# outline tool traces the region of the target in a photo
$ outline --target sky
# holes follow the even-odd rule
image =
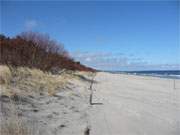
[[[168,1],[158,0],[160,1],[147,1],[143,0],[139,1],[134,0],[128,1],[86,1],[47,1],[1,1],[0,10],[0,33],[1,33],[7,36],[13,37],[22,32],[27,31],[34,31],[48,34],[52,38],[63,44],[73,58],[88,66],[103,70],[162,70],[171,70],[180,69],[180,50],[179,33],[180,29],[179,24],[180,2],[174,0]]]

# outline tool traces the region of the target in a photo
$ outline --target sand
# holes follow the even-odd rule
[[[39,79],[33,78],[35,82],[41,81],[45,81],[47,82],[42,84],[46,89],[41,92],[40,93],[38,87],[32,87],[31,82],[32,78],[24,80],[23,85],[25,87],[17,87],[17,86],[21,86],[22,82],[16,82],[16,87],[15,87],[11,84],[6,84],[6,87],[10,87],[13,91],[18,92],[16,95],[10,98],[2,92],[0,92],[0,131],[1,135],[83,135],[89,126],[88,119],[88,113],[90,108],[89,99],[90,91],[88,90],[90,83],[91,76],[88,74],[79,72],[74,74],[68,73],[66,74],[67,78],[66,79],[67,81],[64,87],[61,87],[61,81],[54,82],[55,86],[54,86],[57,90],[52,94],[47,94],[46,90],[49,87],[48,81],[44,76],[47,74],[42,73],[44,78]],[[54,75],[54,81],[62,78]],[[0,91],[6,91],[6,89],[0,85]],[[60,87],[55,87],[59,83]],[[28,89],[27,93],[24,89]],[[21,133],[25,131],[27,133]],[[30,93],[32,90],[33,94]]]
[[[89,130],[89,135],[180,135],[180,80],[176,80],[170,79],[151,77],[117,74],[113,74],[101,72],[98,72],[95,78],[95,83],[93,83],[93,97],[92,99],[93,105],[89,105],[90,90],[89,90],[91,76],[82,76],[78,79],[70,79],[65,88],[61,89],[55,94],[51,96],[45,95],[20,97],[22,102],[15,101],[16,112],[18,115],[18,119],[28,121],[29,125],[32,129],[31,135],[88,135],[88,128]],[[1,113],[0,117],[9,117],[11,111],[13,111],[10,105],[9,99],[5,96],[0,98],[1,106]],[[2,112],[6,113],[4,116]]]
[[[103,105],[93,105],[91,112],[90,122],[91,124],[91,135],[180,135],[180,80],[175,80],[175,86],[173,79],[169,79],[152,77],[146,77],[131,75],[114,74],[106,73],[98,73],[95,79],[98,83],[94,84],[93,88],[95,89],[93,96],[93,102],[99,103],[103,103]]]

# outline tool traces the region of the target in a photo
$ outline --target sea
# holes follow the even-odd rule
[[[180,79],[180,70],[149,70],[147,71],[109,71],[112,73],[130,74],[137,75],[146,76],[150,76],[164,78],[176,79]]]

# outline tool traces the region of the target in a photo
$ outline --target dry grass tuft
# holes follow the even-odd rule
[[[0,65],[0,84],[9,84],[10,82],[11,77],[12,77],[10,69],[6,66]]]
[[[0,131],[1,135],[39,135],[40,132],[39,131],[38,127],[36,123],[32,123],[31,121],[31,123],[21,117],[18,116],[18,108],[16,108],[16,106],[13,100],[10,100],[9,107],[9,111],[7,112],[1,108],[0,114],[1,116],[0,127]]]
[[[38,69],[32,69],[25,67],[21,67],[15,68],[4,66],[0,66],[0,96],[4,96],[7,101],[2,101],[6,105],[8,105],[8,110],[7,110],[2,107],[3,103],[2,104],[0,110],[0,131],[1,135],[40,135],[40,128],[39,128],[37,123],[28,121],[25,117],[19,115],[18,111],[17,102],[22,102],[18,104],[23,104],[26,100],[27,96],[44,95],[54,95],[59,91],[66,86],[69,80],[73,81],[78,80],[88,82],[92,77],[94,73],[88,72],[76,72],[68,70],[65,71],[60,74],[52,74],[48,72],[44,72]],[[88,128],[85,133],[88,134],[89,130]]]
[[[23,122],[23,120],[18,118],[18,119],[11,117],[12,118],[2,120],[0,131],[1,135],[39,135],[39,130],[37,130],[37,128],[32,124],[33,125],[28,124],[25,120]]]
[[[2,95],[12,96],[12,95],[16,94],[28,95],[39,94],[52,95],[65,86],[67,82],[67,79],[65,75],[64,74],[58,75],[53,75],[50,73],[46,72],[46,73],[42,71],[37,69],[33,69],[22,67],[14,68],[10,68],[6,66],[0,66],[1,75],[0,76],[1,81],[0,86],[1,86],[0,93]]]

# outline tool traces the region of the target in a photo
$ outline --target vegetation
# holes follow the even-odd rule
[[[44,105],[49,104],[53,97],[57,101],[61,101],[58,99],[64,98],[63,95],[59,97],[58,93],[64,90],[72,89],[71,83],[78,80],[88,84],[92,80],[88,79],[93,77],[94,72],[78,72],[80,71],[75,72],[70,70],[66,70],[60,74],[52,74],[48,72],[44,72],[41,70],[35,68],[31,69],[27,67],[15,67],[17,68],[0,65],[0,105],[1,103],[0,110],[0,131],[1,135],[42,135],[45,130],[41,128],[41,124],[35,119],[28,118],[27,115],[24,115],[23,112],[34,113],[44,110],[38,104],[37,100],[43,100]],[[74,102],[73,93],[72,95],[67,94],[68,98]],[[87,128],[85,132],[87,134],[89,129]],[[51,100],[46,100],[48,96],[49,98]],[[77,96],[76,93],[74,96]],[[80,98],[79,96],[76,98]]]
[[[0,127],[0,133],[3,135],[38,135],[43,134],[38,126],[37,121],[30,120],[23,117],[18,105],[27,104],[33,105],[32,99],[36,97],[46,95],[43,97],[50,96],[55,96],[57,92],[67,87],[68,81],[70,79],[77,78],[83,80],[90,81],[81,75],[86,73],[84,72],[74,72],[75,70],[82,71],[96,71],[83,65],[79,62],[75,62],[69,55],[62,45],[51,39],[46,35],[38,33],[30,32],[25,32],[27,33],[22,33],[14,38],[10,38],[0,34],[0,88],[0,100],[1,104],[0,111],[1,118]],[[55,72],[59,74],[50,74]],[[37,111],[36,108],[32,111]],[[49,72],[42,72],[47,71]],[[88,74],[90,73],[86,72]]]
[[[62,69],[74,70],[85,71],[95,71],[91,68],[89,68],[81,64],[79,63],[81,62],[76,62],[69,56],[68,52],[64,49],[63,45],[58,43],[54,40],[50,39],[48,35],[38,33],[30,32],[25,32],[13,38],[10,38],[3,35],[0,35],[0,50],[1,54],[0,59],[0,64],[4,64],[12,66],[19,66],[32,68],[36,68],[40,69],[44,71],[50,71]]]

